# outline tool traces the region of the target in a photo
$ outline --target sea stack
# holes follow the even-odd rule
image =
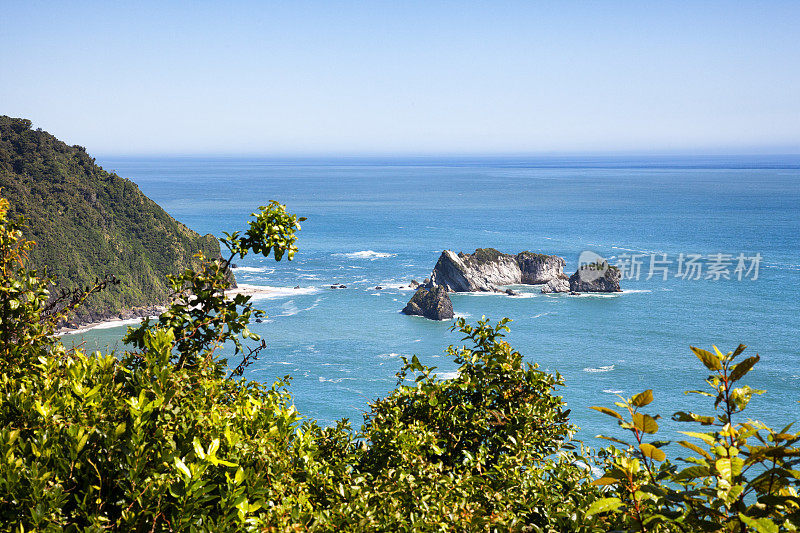
[[[515,255],[502,253],[492,248],[481,248],[471,254],[457,253],[450,250],[443,251],[431,275],[430,284],[434,286],[442,286],[451,292],[480,292],[497,291],[497,286],[515,284],[544,284],[563,275],[564,260],[557,256],[534,253],[526,251]]]
[[[433,320],[447,320],[454,317],[453,307],[446,288],[442,286],[433,286],[429,288],[420,287],[402,311],[404,314],[421,316]]]
[[[620,285],[621,273],[616,267],[603,263],[604,268],[597,270],[589,268],[585,265],[577,270],[569,279],[569,287],[571,292],[583,293],[585,292],[598,293],[603,293],[622,292]]]

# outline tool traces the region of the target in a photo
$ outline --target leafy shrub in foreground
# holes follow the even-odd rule
[[[463,365],[457,379],[441,381],[415,359],[401,370],[401,382],[410,373],[420,373],[414,386],[402,384],[386,399],[375,401],[363,431],[354,435],[346,421],[325,429],[298,415],[282,380],[270,387],[229,376],[230,368],[215,352],[225,341],[233,341],[243,357],[239,372],[261,349],[244,347],[240,338],[258,339],[247,328],[248,319],[257,313],[246,296],[224,297],[229,283],[224,260],[206,261],[198,271],[188,270],[169,279],[175,295],[174,304],[154,322],[130,329],[126,339],[136,351],[104,354],[65,348],[52,333],[57,319],[45,313],[48,283],[24,268],[26,244],[16,223],[8,222],[4,204],[0,205],[0,255],[3,278],[0,296],[0,527],[5,530],[237,531],[242,530],[363,530],[367,531],[508,529],[528,525],[530,530],[581,529],[574,503],[587,504],[600,493],[566,444],[572,432],[562,400],[551,393],[562,381],[528,365],[501,339],[505,324],[459,325],[473,345],[448,351]],[[298,219],[274,203],[260,211],[244,238],[235,233],[225,239],[233,258],[255,250],[277,257],[293,255]],[[546,460],[548,455],[561,451],[561,460]]]
[[[632,443],[610,438],[626,447],[623,452],[611,447],[606,453],[606,473],[592,484],[611,487],[610,495],[593,503],[588,514],[610,513],[628,531],[755,531],[761,533],[796,531],[800,523],[800,498],[796,489],[800,483],[800,448],[794,446],[800,438],[800,433],[789,433],[791,424],[777,431],[756,420],[742,420],[741,416],[753,395],[766,392],[737,384],[761,358],[757,355],[733,363],[747,348],[741,344],[734,351],[723,354],[714,346],[714,352],[692,347],[694,353],[711,373],[706,380],[709,390],[686,391],[713,399],[714,414],[704,415],[683,411],[673,414],[673,420],[698,424],[707,430],[680,432],[693,440],[682,440],[676,443],[692,452],[692,456],[679,459],[686,466],[681,468],[667,460],[664,441],[646,442],[645,437],[658,433],[657,417],[640,411],[654,399],[650,389],[615,404],[627,411],[628,418],[606,406],[593,408],[617,419],[620,427],[631,432],[634,439]]]
[[[706,432],[685,432],[707,447],[684,441],[678,443],[696,454],[682,470],[666,459],[666,442],[646,442],[644,436],[658,432],[658,417],[641,412],[652,400],[652,390],[617,403],[629,416],[598,406],[633,434],[634,442],[622,448],[609,447],[595,456],[574,444],[565,403],[556,393],[564,381],[527,363],[503,338],[508,321],[455,324],[468,344],[447,350],[460,366],[457,377],[444,381],[415,357],[404,361],[395,391],[371,403],[361,431],[353,433],[347,420],[327,429],[302,418],[293,407],[285,378],[269,387],[237,377],[265,344],[248,349],[241,339],[261,340],[247,329],[249,319],[259,313],[244,294],[226,298],[228,262],[249,252],[292,257],[299,220],[275,202],[261,209],[243,238],[236,232],[223,240],[232,254],[228,260],[207,261],[170,279],[175,303],[155,321],[130,329],[126,338],[134,351],[104,354],[65,348],[52,332],[59,319],[82,301],[82,294],[72,294],[61,307],[48,308],[47,282],[24,267],[28,248],[17,223],[7,220],[7,201],[0,199],[0,498],[0,530],[84,531],[584,531],[792,531],[798,525],[798,434],[772,430],[759,422],[738,420],[754,390],[734,386],[758,361],[758,355],[733,364],[744,348],[725,354],[693,349],[712,374],[707,380],[715,403],[716,416],[677,412],[674,418],[714,428]],[[224,342],[233,342],[242,361],[232,370],[216,351]],[[588,465],[601,464],[606,472],[596,481]]]

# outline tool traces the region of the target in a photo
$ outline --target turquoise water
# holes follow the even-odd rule
[[[456,312],[468,319],[512,317],[510,342],[532,362],[563,374],[567,385],[562,391],[585,440],[611,428],[610,420],[587,407],[612,403],[616,392],[628,396],[647,388],[655,389],[654,411],[666,415],[688,406],[683,390],[702,387],[705,372],[689,349],[689,344],[731,350],[742,341],[763,359],[751,373],[749,384],[770,391],[752,402],[750,416],[774,422],[800,419],[800,178],[800,158],[741,158],[588,158],[433,160],[334,160],[274,161],[231,159],[105,159],[100,164],[136,182],[142,190],[175,217],[202,234],[245,228],[247,214],[273,198],[287,204],[289,211],[308,217],[299,236],[300,252],[292,263],[247,257],[236,272],[239,283],[287,288],[276,297],[256,301],[270,319],[251,327],[267,340],[268,348],[246,377],[267,382],[291,374],[294,399],[301,412],[326,424],[346,416],[358,426],[368,402],[392,389],[401,356],[414,354],[448,374],[456,369],[443,350],[461,338],[445,323],[399,314],[412,292],[398,287],[427,277],[442,250],[471,251],[480,246],[510,252],[528,250],[561,255],[573,273],[580,253],[591,249],[614,262],[633,252],[646,256],[641,278],[622,280],[623,294],[607,296],[540,295],[537,288],[525,288],[525,297],[455,294],[452,299]],[[645,280],[651,252],[676,260],[680,253],[761,255],[758,279],[680,279],[673,263],[666,281],[659,275]],[[80,337],[91,347],[118,344],[124,328],[89,331]],[[346,290],[328,289],[333,282],[348,285]],[[666,422],[661,425],[673,431],[678,424]]]

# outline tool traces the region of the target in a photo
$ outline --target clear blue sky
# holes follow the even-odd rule
[[[94,154],[409,154],[599,152],[800,153],[800,1],[772,2],[633,1],[519,2],[305,2],[50,2],[2,0],[0,4],[0,114],[25,117],[70,143],[85,145]]]

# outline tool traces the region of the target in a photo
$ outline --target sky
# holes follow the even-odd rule
[[[55,2],[0,0],[0,114],[26,118],[70,144],[80,144],[99,155],[372,155],[624,153],[800,153],[800,1],[555,1],[551,2],[329,1]]]

